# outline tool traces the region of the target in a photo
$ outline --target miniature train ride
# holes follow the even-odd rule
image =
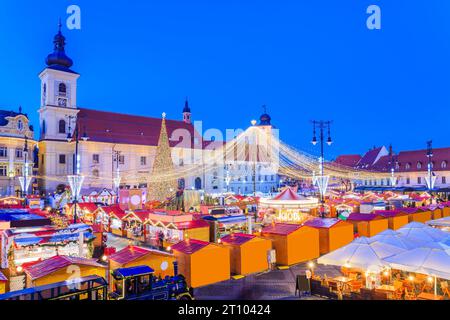
[[[167,276],[163,279],[156,277],[153,269],[147,266],[135,266],[137,267],[122,268],[116,269],[111,273],[112,283],[112,291],[108,293],[108,283],[102,276],[92,276],[77,278],[61,282],[10,292],[0,295],[0,300],[193,300],[192,292],[189,288],[183,275],[178,275],[176,271],[174,276]]]

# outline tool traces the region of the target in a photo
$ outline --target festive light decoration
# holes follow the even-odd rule
[[[428,189],[431,190],[435,189],[434,188],[437,176],[433,175],[434,174],[429,174],[429,175],[425,177],[426,184]]]
[[[161,128],[155,159],[153,164],[152,173],[149,180],[149,185],[147,197],[147,201],[163,201],[172,196],[177,189],[178,185],[174,173],[174,168],[172,160],[171,153],[167,131],[165,117],[165,113],[163,113],[162,118]]]
[[[22,193],[26,193],[29,187],[30,186],[31,178],[27,176],[26,178],[22,176],[18,177]]]
[[[85,177],[82,175],[69,175],[68,178],[70,188],[74,199],[78,199],[79,198],[83,182],[84,182]]]

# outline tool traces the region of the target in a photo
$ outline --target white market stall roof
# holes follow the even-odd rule
[[[428,275],[450,280],[450,255],[448,250],[431,248],[417,248],[384,259],[384,261],[388,263],[391,268]]]
[[[406,251],[404,249],[377,241],[370,241],[370,239],[365,237],[359,237],[349,244],[338,249],[319,258],[317,261],[320,264],[342,266],[378,272],[382,270],[387,264],[383,259]]]
[[[405,225],[396,231],[413,240],[421,240],[427,242],[435,242],[442,241],[449,237],[450,235],[449,233],[431,227],[425,224],[417,222],[412,222]]]
[[[317,206],[318,202],[318,198],[300,196],[292,188],[288,187],[272,199],[262,198],[260,200],[260,207],[281,208],[290,208],[309,207],[313,207]]]
[[[401,233],[395,231],[390,229],[387,229],[368,239],[372,242],[377,241],[407,250],[415,249],[422,246],[426,244],[426,242],[422,240],[407,237]]]

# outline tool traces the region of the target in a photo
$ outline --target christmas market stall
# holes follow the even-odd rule
[[[304,225],[317,229],[319,232],[319,238],[320,254],[322,255],[341,247],[349,243],[354,240],[353,226],[352,224],[335,218],[316,218],[306,221]]]
[[[83,195],[82,197],[82,201],[85,202],[95,203],[99,203],[107,205],[112,205],[116,203],[117,203],[117,196],[115,192],[106,188],[101,188],[103,189],[96,189],[88,190],[87,195]]]
[[[0,294],[2,294],[6,292],[6,287],[8,280],[4,274],[0,271]]]
[[[98,207],[96,212],[95,213],[95,224],[101,224],[103,228],[103,230],[107,232],[111,232],[110,224],[111,222],[111,217],[114,215],[115,218],[122,217],[118,220],[122,221],[123,216],[125,216],[126,212],[120,208],[120,206],[116,204],[117,205],[105,206],[100,206]]]
[[[127,238],[136,240],[141,241],[145,241],[145,233],[144,222],[148,219],[149,211],[135,210],[137,211],[131,211],[126,214],[122,219],[124,223],[124,229],[126,233]]]
[[[298,224],[277,223],[273,223],[261,230],[261,235],[267,239],[271,240],[276,253],[276,264],[287,266],[315,259],[320,256],[319,231],[315,228]]]
[[[387,219],[388,221],[388,225],[389,229],[396,230],[405,225],[409,222],[408,214],[402,212],[398,210],[378,210],[380,211],[375,211],[375,214]]]
[[[90,226],[83,224],[74,224],[62,229],[51,226],[45,227],[18,228],[5,230],[2,235],[1,248],[1,268],[14,268],[23,264],[48,258],[57,255],[63,255],[76,256],[88,258],[92,257],[94,236]]]
[[[173,255],[167,252],[159,251],[137,246],[128,246],[123,249],[113,254],[108,257],[109,265],[109,270],[112,271],[116,269],[144,265],[151,267],[154,271],[154,275],[162,277],[174,275],[173,262],[176,258]]]
[[[75,277],[100,276],[106,279],[106,266],[100,264],[94,259],[90,259],[71,256],[57,255],[24,267],[23,270],[26,276],[26,286],[27,288],[49,284],[69,280]]]
[[[432,220],[436,220],[442,218],[443,216],[442,208],[443,210],[444,206],[442,205],[438,205],[434,204],[429,206],[428,207],[431,212],[432,218]]]
[[[272,199],[262,198],[259,201],[259,215],[263,218],[263,223],[267,224],[273,222],[301,223],[309,218],[309,212],[318,206],[318,198],[299,196],[291,187],[287,187],[280,193]]]
[[[382,217],[376,214],[351,213],[345,221],[352,223],[354,227],[354,232],[360,236],[371,237],[384,230],[388,229],[389,225],[388,223],[388,219]]]
[[[109,224],[109,228],[108,228],[111,233],[122,237],[126,237],[127,235],[127,231],[125,228],[125,223],[123,219],[126,215],[126,212],[121,209],[117,210],[112,210],[110,211]]]
[[[145,229],[146,237],[145,242],[151,245],[161,248],[171,246],[176,243],[185,239],[195,239],[205,241],[209,241],[210,234],[209,227],[209,223],[201,219],[195,220],[192,214],[187,214],[176,211],[164,211],[156,210],[149,214],[148,218],[145,222]]]
[[[450,202],[447,202],[442,204],[443,207],[442,212],[442,216],[445,217],[449,217],[450,215]]]
[[[253,273],[262,272],[268,270],[269,268],[268,258],[269,252],[272,248],[272,241],[265,238],[250,234],[237,233],[233,233],[224,237],[219,240],[222,244],[230,249],[230,255],[231,273],[238,275],[245,275]]]
[[[229,234],[238,232],[243,233],[251,233],[251,229],[254,223],[254,219],[251,215],[247,216],[242,214],[229,215],[223,214],[217,214],[213,215],[201,216],[204,221],[208,222],[210,235],[209,241],[215,242],[222,237]]]
[[[189,286],[195,288],[227,280],[230,278],[230,253],[228,248],[220,245],[203,241],[192,239],[187,239],[176,244],[171,248],[178,263],[180,274],[184,275]]]
[[[77,203],[76,206],[77,219],[79,219],[84,223],[92,225],[95,221],[95,214],[96,214],[98,210],[98,206],[94,203],[90,202],[87,202],[83,203]],[[65,208],[65,212],[66,216],[70,219],[73,219],[74,215],[75,207],[72,203],[68,203]]]

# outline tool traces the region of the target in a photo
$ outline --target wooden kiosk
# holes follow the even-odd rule
[[[172,250],[179,266],[179,273],[185,276],[188,285],[194,288],[227,280],[230,278],[230,252],[228,248],[223,246],[195,239],[188,239],[173,245]]]
[[[311,260],[320,256],[319,233],[317,229],[311,227],[298,224],[272,223],[273,224],[263,229],[261,233],[262,236],[272,241],[273,247],[276,251],[276,264],[287,266]]]
[[[352,223],[354,227],[355,232],[357,232],[359,236],[371,237],[389,228],[388,219],[382,217],[376,214],[369,214],[353,213],[348,216],[346,221]]]
[[[245,275],[258,272],[262,272],[269,269],[268,258],[269,251],[272,249],[272,242],[265,238],[249,234],[237,233],[233,233],[220,239],[222,244],[230,249],[230,257],[231,273],[239,275]]]
[[[349,243],[354,240],[353,226],[352,224],[335,218],[329,218],[323,219],[319,218],[315,218],[315,219],[307,221],[304,225],[317,229],[319,232],[319,239],[320,253],[321,255],[335,250]]]

